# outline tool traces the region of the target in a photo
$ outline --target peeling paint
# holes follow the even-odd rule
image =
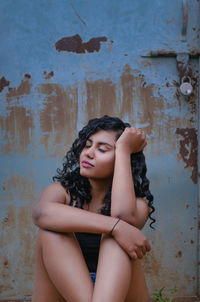
[[[49,72],[45,71],[43,72],[44,76],[45,79],[49,79],[53,77],[54,76],[54,72],[52,71],[48,73]]]
[[[86,52],[93,53],[94,51],[98,52],[100,50],[100,46],[101,46],[100,42],[105,42],[107,41],[107,37],[104,36],[100,37],[96,37],[92,38],[87,42],[83,43],[82,39],[79,34],[76,34],[76,35],[68,37],[65,37],[59,40],[55,43],[56,50],[59,51],[63,51],[74,52],[78,54],[81,54]]]
[[[30,79],[26,74],[25,79],[22,79],[20,85],[17,87],[9,87],[8,92],[6,95],[8,103],[11,100],[16,98],[17,99],[25,95],[29,95],[31,91],[32,83],[28,80]]]
[[[8,80],[7,81],[5,77],[2,77],[0,80],[0,92],[2,92],[4,88],[5,87],[9,86],[10,82]]]
[[[125,64],[121,79],[122,95],[123,105],[121,109],[120,115],[122,116],[128,114],[129,116],[129,120],[133,122],[138,121],[138,123],[146,125],[145,127],[145,131],[149,136],[154,130],[155,125],[159,123],[166,118],[165,111],[166,104],[162,95],[159,97],[155,97],[153,92],[154,88],[156,88],[154,84],[147,85],[144,79],[144,75],[140,73],[135,76],[134,72],[128,64]],[[165,131],[164,126],[162,129],[158,127],[156,130],[161,131]],[[166,131],[164,135],[168,135]],[[158,133],[159,136],[163,134]],[[159,114],[155,113],[159,112]]]
[[[4,154],[11,152],[21,153],[21,154],[25,153],[29,153],[27,147],[31,144],[32,136],[32,132],[34,128],[34,122],[32,110],[28,110],[22,106],[7,106],[8,112],[6,116],[0,116],[0,125],[2,136],[2,145],[1,149]],[[10,95],[10,99],[15,96],[21,96],[21,90],[14,91]]]
[[[175,258],[182,258],[182,251],[178,251],[176,255],[175,254]]]
[[[192,169],[192,173],[191,178],[194,183],[197,184],[198,171],[197,162],[197,144],[198,146],[197,137],[197,130],[193,128],[181,128],[183,129],[177,128],[176,130],[176,134],[180,135],[184,138],[181,140],[180,141],[180,154],[183,160],[186,164],[185,168],[191,167]]]
[[[109,115],[116,115],[119,109],[119,104],[116,99],[116,85],[111,81],[107,80],[109,81],[97,80],[99,81],[90,82],[86,81],[86,88],[87,98],[86,113],[88,117],[88,121],[90,119],[98,116],[102,116],[106,114]]]
[[[9,178],[5,179],[5,182],[1,184],[1,187],[2,191],[0,197],[0,201],[4,202],[7,200],[11,201],[15,201],[19,200],[22,202],[29,202],[29,200],[35,200],[34,189],[33,175],[26,176],[22,176],[20,173],[15,175],[12,174]],[[3,219],[6,220],[6,217]]]
[[[159,276],[162,270],[162,267],[161,258],[160,258],[155,255],[155,251],[151,250],[150,254],[146,257],[143,259],[143,263],[145,270],[145,274],[154,275]]]
[[[72,88],[68,86],[65,90],[61,85],[55,84],[51,84],[42,84],[37,87],[38,92],[44,96],[43,105],[44,108],[40,110],[40,126],[41,130],[40,139],[40,143],[43,144],[51,156],[59,156],[63,157],[66,150],[63,150],[63,146],[67,146],[67,142],[72,142],[74,138],[75,133],[77,132],[76,128],[78,109],[78,87]]]

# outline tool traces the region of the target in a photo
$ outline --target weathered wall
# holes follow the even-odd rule
[[[1,24],[1,39],[0,60],[1,64],[0,85],[1,172],[0,177],[1,181],[0,214],[1,219],[0,254],[1,283],[0,290],[0,299],[13,299],[31,296],[33,282],[35,229],[31,220],[31,209],[39,197],[42,190],[50,181],[77,132],[90,118],[106,114],[118,116],[145,130],[148,138],[148,145],[145,152],[148,166],[148,175],[151,181],[151,189],[154,195],[156,210],[156,231],[151,231],[147,225],[145,231],[152,245],[152,251],[146,258],[144,263],[148,284],[151,291],[164,286],[171,288],[176,285],[179,296],[196,296],[198,289],[198,210],[198,171],[197,167],[198,91],[199,17],[199,1],[188,1],[188,21],[186,39],[182,32],[183,21],[182,14],[182,1],[177,0],[172,3],[142,0],[106,1],[47,1],[43,0],[27,1],[2,0],[0,4]],[[181,70],[177,66],[176,53],[190,53],[189,69],[193,87],[193,92],[190,98],[183,97],[179,91]],[[159,49],[160,56],[150,53]]]

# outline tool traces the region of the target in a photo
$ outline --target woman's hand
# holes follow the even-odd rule
[[[142,232],[135,227],[129,224],[122,220],[120,220],[117,224],[112,233],[112,234],[114,238],[118,243],[132,259],[136,260],[137,258],[141,259],[145,256],[146,252],[150,251],[151,247],[146,238],[142,233]]]
[[[141,129],[133,127],[127,127],[119,138],[116,143],[116,150],[121,149],[124,151],[130,153],[128,154],[136,153],[142,150],[143,150],[147,143],[146,141],[146,137],[145,133]]]

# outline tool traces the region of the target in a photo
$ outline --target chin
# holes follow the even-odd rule
[[[83,169],[80,169],[80,175],[84,177],[89,177],[89,173]]]

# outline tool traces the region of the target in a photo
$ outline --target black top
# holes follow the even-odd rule
[[[99,251],[100,246],[101,234],[86,233],[82,233],[76,232],[75,235],[78,241],[80,246],[87,265],[89,270],[89,272],[96,272],[97,268]]]
[[[80,246],[85,260],[89,270],[89,272],[96,272],[97,268],[99,252],[101,236],[101,234],[87,233],[79,232],[75,232],[75,234],[76,238],[79,243]],[[70,205],[71,206],[73,206],[73,200],[71,200]]]

